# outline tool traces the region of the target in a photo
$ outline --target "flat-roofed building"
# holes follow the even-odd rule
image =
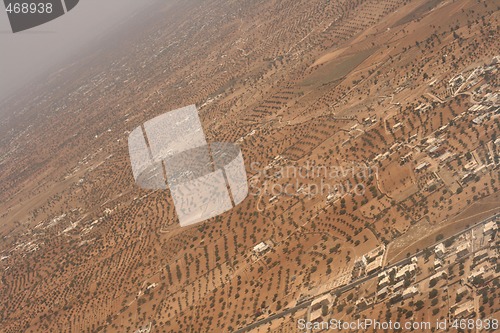
[[[497,225],[496,221],[490,221],[484,225],[483,233],[486,235],[492,234],[493,232],[497,230]]]
[[[320,308],[324,305],[330,306],[333,302],[335,299],[335,297],[330,294],[327,294],[315,299],[311,304],[312,309],[314,310],[318,308]]]
[[[369,274],[374,273],[374,272],[382,267],[383,260],[383,256],[379,256],[372,262],[366,265],[366,274]]]
[[[387,286],[381,289],[377,292],[377,297],[380,298],[385,298],[383,297],[387,296],[388,292],[388,288]]]
[[[457,288],[456,295],[458,296],[462,296],[467,294],[468,292],[468,288],[467,286],[463,286],[458,289]]]
[[[439,258],[438,258],[434,260],[434,269],[436,269],[441,268],[443,264],[443,260]]]
[[[436,280],[440,280],[447,277],[447,275],[445,271],[440,271],[429,278],[430,281]]]
[[[457,258],[458,257],[462,257],[468,254],[469,254],[469,242],[465,242],[467,243],[460,244],[456,249]]]
[[[393,292],[395,292],[403,288],[404,286],[404,280],[402,280],[398,282],[393,286],[393,289],[392,287]]]
[[[417,265],[413,263],[404,266],[399,270],[398,271],[395,276],[396,280],[399,280],[404,277],[408,273],[411,275],[415,273],[417,266]]]
[[[442,258],[446,253],[446,249],[443,243],[439,243],[434,249],[435,254],[438,258]]]
[[[488,258],[488,253],[489,255],[488,249],[484,249],[475,253],[474,256],[473,261],[476,265],[482,262],[486,259]]]
[[[270,247],[269,245],[264,242],[261,242],[259,243],[253,247],[253,251],[257,254],[261,254],[267,251]]]
[[[413,286],[404,290],[402,294],[403,299],[411,298],[412,297],[417,294],[418,294],[419,291],[417,287]]]
[[[467,302],[462,304],[457,307],[454,311],[454,316],[459,317],[466,317],[470,315],[474,310],[474,305],[473,301],[469,301]]]
[[[382,288],[389,285],[390,281],[390,278],[387,276],[385,277],[381,280],[379,281],[378,286],[380,288]]]

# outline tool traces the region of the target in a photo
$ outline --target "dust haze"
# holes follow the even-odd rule
[[[81,0],[75,9],[60,17],[47,23],[19,33],[12,33],[6,12],[3,6],[0,15],[0,48],[1,52],[0,65],[0,101],[15,93],[25,85],[36,78],[41,79],[40,75],[66,61],[79,52],[83,52],[88,45],[95,45],[91,42],[102,37],[121,26],[125,27],[139,18],[138,12],[160,1],[154,0],[137,1],[131,0]]]

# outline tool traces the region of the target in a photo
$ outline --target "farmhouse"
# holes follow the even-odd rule
[[[253,252],[256,254],[262,254],[269,250],[270,246],[264,242],[261,242],[259,243],[253,247]]]

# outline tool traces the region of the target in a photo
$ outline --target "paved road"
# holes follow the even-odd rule
[[[311,305],[312,299],[298,304],[294,307],[290,308],[261,320],[255,322],[234,332],[235,333],[239,333],[248,332],[257,327],[267,324],[273,320],[282,318],[287,315],[295,312],[301,309],[306,308]],[[359,279],[347,285],[336,288],[330,290],[314,296],[313,299],[328,293],[336,293],[341,294],[377,276],[380,272],[376,272],[372,274]],[[467,232],[476,227],[500,217],[500,214],[496,214],[475,224],[455,234],[448,238],[452,238]],[[424,249],[407,258],[401,260],[388,266],[384,267],[384,271],[391,269],[392,267],[407,264],[411,262],[411,257],[422,255],[425,251]],[[427,248],[432,248],[438,244],[445,241],[444,239]]]
[[[296,311],[300,309],[306,308],[310,306],[312,302],[312,300],[310,300],[299,304],[292,308],[287,309],[279,313],[270,316],[266,318],[253,323],[247,326],[236,331],[234,331],[234,333],[238,333],[247,332],[262,325],[264,325],[272,321],[273,320],[281,318]]]

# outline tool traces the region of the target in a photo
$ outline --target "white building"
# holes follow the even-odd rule
[[[387,295],[388,291],[388,287],[385,287],[383,288],[377,292],[377,297],[379,298],[383,298]]]
[[[261,242],[259,243],[253,247],[253,251],[258,254],[261,254],[268,250],[270,248],[269,245],[264,242]]]
[[[421,163],[415,167],[416,172],[419,172],[423,170],[429,166],[430,164],[426,161]]]
[[[446,251],[445,247],[443,243],[441,243],[437,245],[434,250],[435,254],[438,258],[442,258],[446,253]]]
[[[473,301],[469,301],[465,303],[456,308],[454,312],[454,316],[458,316],[460,317],[467,316],[473,312],[474,310],[474,305]]]
[[[434,269],[438,269],[438,268],[442,267],[443,263],[444,262],[440,259],[438,258],[434,260]]]
[[[382,267],[383,260],[383,256],[379,256],[372,262],[366,265],[366,274],[370,274],[374,272]]]
[[[431,276],[429,280],[431,281],[435,280],[439,280],[443,278],[446,278],[447,275],[445,271],[441,271],[437,273],[432,276]]]
[[[402,280],[400,281],[393,286],[393,292],[395,292],[403,288],[404,286],[404,280]]]
[[[417,288],[415,286],[405,289],[402,294],[404,300],[405,299],[412,297],[417,294],[419,293],[418,288]]]
[[[378,287],[381,288],[385,288],[383,287],[388,286],[390,282],[390,278],[387,276],[385,277],[378,283]]]
[[[417,266],[417,265],[413,263],[414,264],[409,264],[402,267],[396,274],[396,280],[400,280],[402,278],[407,274],[405,273],[410,273],[410,275],[414,274],[416,270]]]
[[[491,234],[495,231],[497,230],[497,225],[496,221],[490,221],[484,225],[483,233],[486,235]]]

